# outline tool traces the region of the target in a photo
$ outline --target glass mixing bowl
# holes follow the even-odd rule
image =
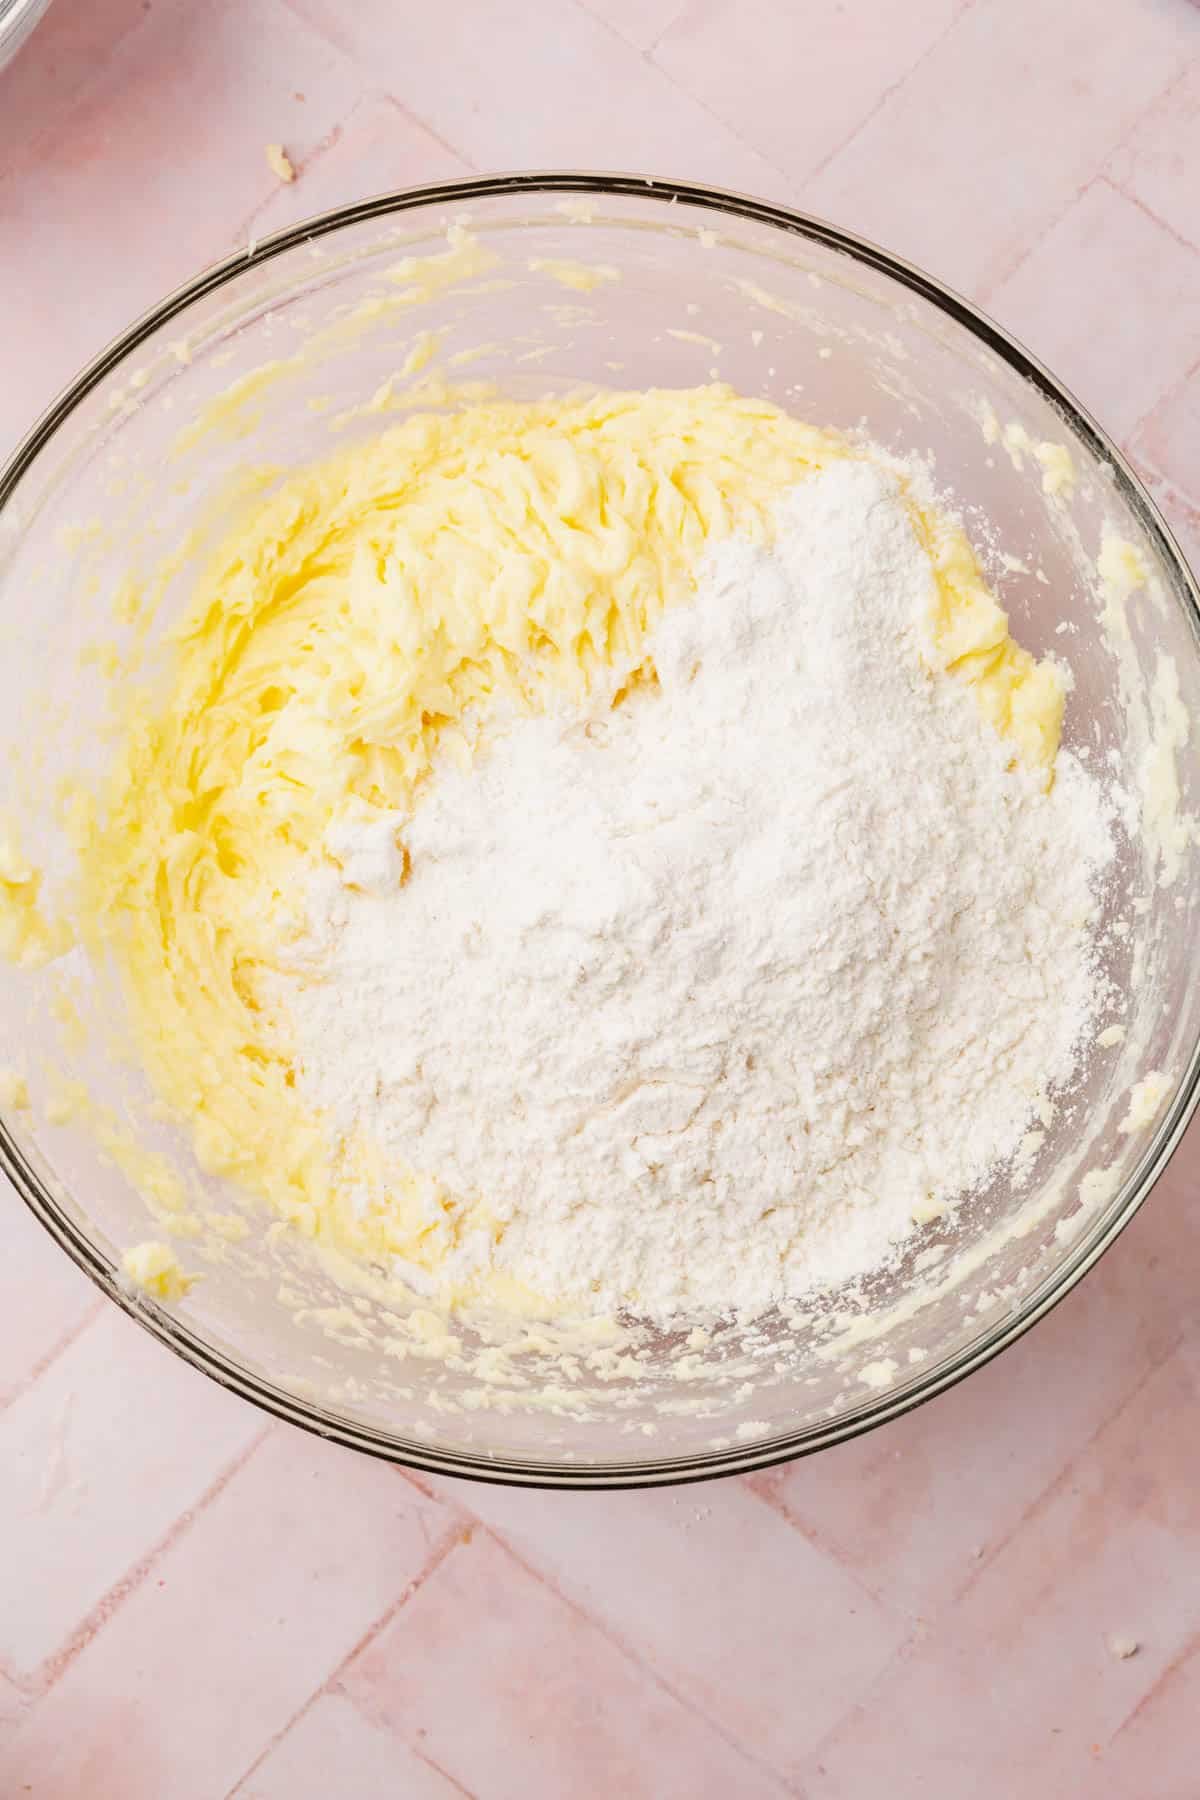
[[[52,800],[62,776],[101,769],[109,752],[105,663],[128,653],[140,625],[117,602],[128,575],[166,566],[145,671],[182,607],[225,480],[252,462],[282,470],[382,425],[365,400],[400,406],[432,348],[453,377],[529,397],[575,385],[691,385],[712,375],[808,417],[928,457],[974,532],[1019,639],[1039,654],[1067,645],[1074,678],[1065,741],[1122,769],[1132,789],[1151,760],[1189,806],[1198,766],[1181,720],[1200,709],[1197,589],[1163,521],[1120,454],[1047,372],[992,324],[928,277],[843,232],[782,208],[715,191],[641,179],[564,174],[486,179],[386,196],[296,226],[203,273],[104,352],[34,428],[0,477],[0,597],[5,625],[0,732],[10,761],[4,800],[52,895],[72,860]],[[136,1061],[120,1052],[118,1007],[78,951],[39,972],[0,968],[0,1061],[26,1072],[34,1104],[4,1118],[0,1150],[12,1181],[50,1233],[116,1303],[183,1357],[263,1408],[351,1446],[431,1470],[546,1485],[621,1485],[742,1471],[822,1447],[892,1417],[964,1376],[1022,1333],[1080,1278],[1144,1201],[1196,1103],[1200,988],[1191,976],[1198,890],[1185,846],[1178,878],[1165,886],[1135,838],[1122,852],[1109,905],[1132,920],[1105,953],[1127,1007],[1125,1042],[1095,1055],[1049,1125],[1026,1186],[1006,1178],[915,1238],[903,1266],[875,1284],[865,1313],[838,1298],[683,1348],[682,1334],[646,1334],[636,1368],[614,1362],[605,1376],[530,1358],[524,1379],[488,1385],[460,1357],[397,1355],[385,1305],[344,1293],[302,1244],[253,1215],[243,1244],[178,1246],[205,1278],[176,1306],[136,1294],[120,1274],[123,1248],[159,1234],[141,1195],[148,1170],[121,1135],[135,1118],[141,1149],[189,1165],[187,1137],[155,1114]],[[1133,547],[1148,580],[1125,604],[1104,599],[1095,564],[1106,530]],[[437,279],[417,279],[405,259],[440,255],[464,223],[493,265],[473,274],[449,258]],[[1131,1086],[1151,1070],[1160,1076],[1161,1104],[1142,1129],[1128,1130]],[[108,1110],[83,1123],[61,1099],[64,1077]]]

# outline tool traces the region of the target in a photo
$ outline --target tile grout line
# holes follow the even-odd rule
[[[1181,394],[1191,381],[1200,376],[1200,353],[1192,361],[1188,363],[1176,381],[1163,392],[1159,404],[1174,399]]]
[[[778,1782],[783,1779],[777,1770],[759,1759],[721,1729],[710,1717],[706,1722],[693,1704],[675,1690],[664,1675],[607,1624],[587,1607],[564,1591],[548,1571],[536,1566],[513,1546],[498,1526],[491,1525],[464,1501],[462,1505],[479,1530],[537,1584],[590,1625],[628,1661],[671,1697],[691,1716],[707,1724],[758,1768]],[[404,1478],[431,1499],[439,1498],[436,1491],[425,1486],[416,1473],[407,1469]]]
[[[708,1724],[731,1746],[790,1793],[800,1793],[790,1785],[790,1778],[770,1763],[766,1763],[738,1739],[730,1735],[709,1715],[703,1715],[658,1669],[582,1603],[571,1598],[548,1573],[530,1563],[497,1528],[490,1525],[464,1502],[463,1507],[486,1535],[493,1539],[518,1565],[578,1615],[590,1623],[629,1660],[694,1717]],[[921,1618],[874,1593],[857,1572],[844,1563],[838,1553],[815,1537],[778,1501],[750,1486],[744,1490],[786,1522],[787,1526],[847,1577],[866,1601],[901,1620],[910,1620],[912,1627],[885,1666],[885,1673],[920,1632]],[[414,1471],[405,1470],[404,1477],[430,1498],[439,1498],[435,1489],[425,1486]],[[873,1691],[878,1677],[873,1675],[866,1691]],[[819,1740],[822,1744],[837,1726]]]
[[[1146,119],[1163,104],[1200,63],[1200,56],[1187,59],[1184,65],[1135,115],[1128,125],[1102,153],[1091,174],[1076,187],[1075,194],[997,275],[979,290],[983,301],[1018,271],[1030,255],[1096,181],[1100,180],[1127,199],[1134,199],[1128,190],[1109,173],[1111,160],[1130,140]],[[1156,223],[1165,223],[1151,213]]]
[[[758,159],[782,182],[791,187],[795,186],[794,178],[777,166],[743,136],[741,130],[723,117],[701,97],[694,93],[654,60],[652,50],[644,51],[632,44],[610,23],[591,11],[584,0],[570,0],[575,10],[581,13],[662,78],[673,88],[689,100],[715,124],[726,130],[741,148]],[[655,171],[648,171],[652,176],[683,179],[683,171]]]
[[[436,1774],[466,1800],[484,1800],[484,1797],[476,1795],[474,1791],[466,1787],[451,1774],[421,1747],[414,1745],[409,1745],[410,1752],[422,1763]]]
[[[378,96],[385,100],[399,112],[402,117],[425,133],[441,148],[464,164],[467,169],[474,173],[478,173],[478,166],[473,157],[446,137],[438,128],[412,109],[409,104],[386,88],[377,90]]]
[[[319,162],[342,141],[344,134],[344,121],[338,119],[325,135],[305,157],[297,159],[293,166],[294,170],[294,179],[300,180],[311,167]],[[360,95],[346,116],[346,120],[352,119],[363,99]]]
[[[373,93],[390,102],[405,118],[425,132],[442,148],[462,162],[469,169],[476,172],[476,165],[472,157],[459,148],[421,114],[385,88],[373,89],[364,86],[360,91],[358,104]],[[301,0],[281,0],[281,4],[297,21],[332,48],[355,69],[365,81],[367,73],[360,64],[353,50],[320,22],[307,13]]]
[[[1200,253],[1200,246],[1189,241],[1110,174],[1107,164],[1123,139],[1105,151],[1099,164],[1049,220],[1010,258],[1001,265],[996,275],[981,285],[976,293],[980,304],[988,308],[996,291],[1015,276],[1031,256],[1094,186],[1101,184],[1113,194],[1137,209],[1156,226],[1164,231],[1181,247],[1195,255]]]
[[[1107,171],[1107,160],[1112,151],[1106,153],[1105,162],[1081,185],[1051,220],[1030,239],[1012,259],[1002,266],[996,277],[983,284],[978,291],[978,302],[986,311],[991,312],[992,300],[998,290],[1016,276],[1035,252],[1094,187],[1102,186],[1113,196],[1132,207],[1157,228],[1165,232],[1175,244],[1193,256],[1200,256],[1200,245],[1191,243],[1137,197],[1114,180]],[[1175,381],[1159,394],[1120,439],[1120,448],[1124,448],[1163,401],[1177,390],[1182,383]],[[1029,346],[1036,356],[1036,346]],[[1003,319],[996,313],[999,322],[1003,325]]]
[[[284,6],[304,27],[323,39],[325,43],[332,46],[344,59],[357,65],[352,49],[349,45],[335,30],[331,31],[318,19],[314,19],[309,13],[303,0],[281,0]]]
[[[617,1650],[621,1656],[655,1686],[662,1690],[692,1718],[705,1725],[756,1769],[768,1777],[785,1792],[794,1792],[786,1775],[735,1736],[712,1716],[701,1711],[695,1702],[679,1691],[666,1675],[605,1621],[560,1586],[550,1573],[531,1562],[509,1541],[502,1531],[473,1513],[480,1533],[487,1537],[515,1564],[579,1618],[583,1620]]]
[[[958,10],[942,29],[901,75],[887,85],[867,110],[841,140],[822,156],[800,179],[803,184],[817,179],[844,150],[850,146],[865,128],[883,109],[889,101],[934,52],[958,27],[974,7],[976,0],[960,0]]]
[[[972,294],[972,299],[990,314],[993,296],[1022,269],[1031,256],[1082,200],[1092,186],[1101,178],[1099,170],[1094,170],[1077,184],[1072,192],[1044,223],[1022,244],[1000,263],[996,273],[982,281]]]
[[[655,54],[659,48],[684,17],[687,10],[687,0],[679,0],[675,10],[667,22],[647,46],[643,53],[650,61],[654,62]],[[655,67],[662,67],[655,62]],[[586,0],[581,1],[586,5]]]
[[[854,1567],[845,1561],[839,1548],[825,1540],[823,1534],[813,1529],[791,1511],[781,1491],[766,1492],[753,1487],[750,1491],[764,1505],[780,1517],[814,1549],[834,1563],[855,1585],[866,1599],[899,1617],[916,1623],[919,1617],[908,1608],[874,1590]]]
[[[12,1390],[0,1397],[0,1414],[29,1393],[65,1352],[83,1336],[106,1312],[109,1304],[104,1296],[99,1296],[90,1302],[86,1311],[76,1323],[65,1331],[41,1357],[34,1362]]]
[[[1119,1421],[1145,1388],[1172,1359],[1183,1340],[1184,1332],[1181,1325],[1178,1335],[1161,1357],[1155,1359],[1127,1392],[1119,1403],[1074,1450],[1068,1461],[1001,1535],[971,1572],[968,1581],[955,1598],[956,1605],[968,1594],[984,1571],[992,1566],[1018,1533],[1049,1506],[1075,1472],[1078,1464],[1104,1434]],[[1055,1583],[1055,1573],[1047,1574],[1046,1586],[1038,1591],[1039,1595]]]
[[[634,52],[644,57],[652,57],[653,52],[680,21],[687,9],[687,0],[676,0],[675,10],[649,45],[643,46],[628,37],[613,22],[594,10],[590,0],[577,0],[578,7],[597,22],[612,31]]]
[[[444,1563],[455,1549],[470,1539],[464,1536],[463,1523],[453,1522],[439,1538],[418,1572],[367,1628],[290,1717],[271,1737],[226,1793],[225,1800],[234,1800],[264,1762],[323,1696],[327,1696],[357,1658],[368,1648]]]
[[[1200,530],[1200,499],[1193,499],[1186,490],[1180,487],[1177,479],[1167,473],[1151,455],[1127,452],[1146,486],[1151,490],[1152,496],[1163,512],[1173,535],[1177,535],[1174,521],[1169,515],[1173,512],[1185,515],[1191,530]]]
[[[1168,234],[1177,245],[1195,256],[1200,252],[1200,243],[1188,239],[1173,225],[1159,214],[1137,194],[1126,188],[1109,174],[1105,168],[1094,178],[1105,185],[1112,194],[1121,198],[1137,210],[1149,221]]]
[[[1116,191],[1130,198],[1125,189],[1108,176],[1108,167],[1112,158],[1128,141],[1140,125],[1200,63],[1200,58],[1190,58],[1180,70],[1141,108],[1125,130],[1103,151],[1090,173],[1078,183],[1073,194],[1055,213],[1014,255],[1003,263],[996,274],[971,291],[970,298],[983,307],[990,307],[990,297],[1022,267],[1030,255],[1081,199],[1096,180],[1103,180]],[[807,180],[815,179],[882,108],[885,103],[968,13],[975,0],[967,0],[967,4],[902,77],[891,85],[852,132],[809,173]]]
[[[1141,415],[1126,434],[1121,447],[1127,455],[1132,456],[1132,446],[1159,408],[1173,403],[1182,396],[1190,385],[1200,379],[1200,356],[1197,356],[1159,396],[1151,407]],[[1137,459],[1154,470],[1161,480],[1185,497],[1189,491],[1182,487],[1178,478],[1162,467],[1151,454]],[[1200,507],[1200,484],[1195,498],[1189,504]]]
[[[1118,1741],[1127,1728],[1134,1723],[1142,1712],[1175,1674],[1194,1658],[1200,1666],[1200,1630],[1192,1634],[1180,1649],[1159,1672],[1150,1686],[1108,1738],[1106,1748],[1111,1749]]]
[[[1126,147],[1145,121],[1171,98],[1175,92],[1200,66],[1200,51],[1184,59],[1181,66],[1157,93],[1141,107],[1105,154],[1105,159],[1099,172],[1107,173],[1109,163],[1115,154]]]

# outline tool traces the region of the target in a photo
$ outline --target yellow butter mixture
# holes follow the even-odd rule
[[[122,975],[141,1056],[161,1101],[190,1131],[203,1169],[229,1178],[320,1244],[372,1258],[394,1255],[434,1272],[465,1228],[454,1196],[438,1191],[435,1176],[388,1173],[365,1212],[348,1201],[346,1157],[370,1157],[369,1145],[341,1146],[297,1094],[288,1026],[265,997],[282,935],[297,924],[305,875],[324,855],[331,821],[411,810],[437,761],[469,763],[492,718],[542,709],[551,697],[582,702],[608,681],[654,683],[645,641],[666,607],[686,604],[705,546],[735,531],[765,539],[778,497],[822,465],[871,451],[720,386],[472,406],[415,414],[374,439],[287,475],[232,524],[173,639],[168,687],[137,706],[83,845],[83,925],[89,944],[112,955]],[[1051,775],[1063,713],[1063,677],[1014,643],[961,528],[908,487],[905,495],[937,580],[923,636],[930,673],[971,682],[983,714],[1025,762]],[[0,872],[7,940],[33,954],[43,941],[35,881],[13,856]],[[168,1279],[157,1248],[146,1277]]]

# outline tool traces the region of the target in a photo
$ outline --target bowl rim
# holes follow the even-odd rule
[[[593,1490],[681,1484],[764,1469],[833,1446],[900,1416],[956,1384],[1023,1336],[1073,1289],[1139,1210],[1176,1149],[1200,1100],[1200,1031],[1170,1106],[1157,1122],[1142,1156],[1119,1191],[1055,1271],[1022,1304],[940,1365],[829,1420],[738,1447],[642,1461],[541,1462],[446,1450],[366,1426],[345,1414],[309,1403],[248,1369],[156,1301],[133,1290],[121,1272],[56,1201],[0,1117],[0,1166],[45,1230],[109,1299],[182,1359],[269,1414],[352,1449],[419,1471],[509,1485]],[[0,470],[0,513],[58,429],[94,388],[163,325],[239,275],[288,251],[357,224],[434,205],[459,205],[480,199],[524,193],[639,198],[764,224],[831,249],[894,280],[953,320],[1061,413],[1095,458],[1111,467],[1114,485],[1173,574],[1175,595],[1200,646],[1200,588],[1167,523],[1128,460],[1075,397],[1019,342],[953,289],[865,238],[799,210],[703,184],[618,173],[574,171],[528,171],[475,177],[386,192],[311,216],[209,266],[142,315],[93,359],[37,419]]]

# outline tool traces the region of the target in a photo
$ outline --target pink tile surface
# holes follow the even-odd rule
[[[997,318],[1040,354],[1117,439],[1125,439],[1200,356],[1200,289],[1195,282],[1196,254],[1138,204],[1101,178],[1092,183],[1038,242],[1016,270],[992,292],[989,305]]]
[[[1199,1139],[1194,1132],[1148,1206],[1082,1288],[1005,1358],[913,1416],[829,1455],[747,1481],[657,1494],[545,1496],[418,1482],[263,1421],[107,1311],[5,1190],[0,1225],[0,1794],[48,1800],[292,1800],[342,1791],[359,1800],[639,1795],[1008,1800],[1016,1792],[1104,1800],[1194,1800],[1200,1710]],[[1200,13],[1188,0],[919,0],[901,9],[700,0],[453,0],[418,8],[374,0],[59,0],[0,86],[0,451],[105,338],[207,259],[338,201],[482,168],[577,164],[682,174],[797,202],[914,256],[995,309],[1124,440],[1188,547],[1200,555]],[[286,144],[299,178],[281,187],[262,156],[268,140]]]
[[[1200,1438],[1177,1427],[1200,1406],[1200,1384],[1193,1358],[1181,1350],[1131,1396],[1083,1457],[1070,1463],[1033,1510],[1003,1556],[995,1560],[952,1613],[930,1622],[866,1701],[851,1712],[820,1751],[813,1768],[834,1795],[872,1794],[893,1780],[897,1744],[903,1742],[911,1766],[945,1789],[973,1776],[1001,1785],[1022,1778],[1040,1792],[1061,1793],[1093,1760],[1101,1768],[1109,1740],[1200,1639],[1200,1611],[1195,1580],[1180,1580],[1179,1545],[1200,1527]]]
[[[1165,95],[1143,118],[1134,132],[1115,151],[1108,166],[1111,179],[1137,199],[1193,247],[1200,248],[1200,219],[1196,206],[1195,171],[1200,154],[1200,62],[1193,60],[1185,66]]]
[[[200,1511],[184,1514],[102,1628],[80,1645],[7,1747],[8,1779],[18,1792],[22,1779],[46,1795],[88,1795],[90,1800],[126,1800],[134,1792],[199,1800],[232,1789],[379,1622],[398,1606],[459,1529],[447,1513],[398,1474],[286,1431],[262,1434],[261,1421],[253,1420],[256,1436]]]
[[[18,1687],[5,1677],[0,1676],[0,1732],[8,1736],[14,1731],[24,1715],[26,1703],[25,1698]]]
[[[134,1564],[168,1534],[179,1516],[198,1501],[256,1436],[262,1421],[177,1360],[163,1356],[154,1342],[114,1309],[106,1308],[0,1416],[0,1542],[22,1547],[5,1571],[2,1661],[10,1675],[33,1677],[47,1659],[67,1648]]]
[[[626,1497],[620,1533],[613,1532],[610,1497],[583,1493],[567,1508],[559,1496],[495,1489],[465,1496],[474,1511],[538,1573],[552,1580],[560,1593],[601,1622],[613,1637],[657,1670],[673,1690],[740,1743],[754,1746],[769,1765],[795,1777],[808,1749],[823,1738],[855,1695],[865,1692],[908,1635],[905,1616],[873,1597],[831,1556],[804,1538],[744,1483],[728,1483],[705,1490],[638,1493]],[[785,1611],[777,1603],[783,1569],[796,1605]]]
[[[1200,1691],[1200,1645],[1181,1655],[1132,1711],[1111,1742],[1087,1784],[1080,1782],[1070,1789],[1072,1796],[1096,1795],[1108,1800],[1141,1800],[1146,1791],[1147,1771],[1152,1768],[1155,1800],[1194,1800],[1197,1762],[1195,1747],[1197,1696]]]
[[[392,0],[290,0],[295,11],[318,26],[390,90],[409,96],[412,113],[479,168],[568,167],[645,170],[690,177],[779,198],[796,198],[790,180],[614,29],[580,6],[538,0],[441,0],[439,6],[407,10],[399,27]]]
[[[866,30],[860,13],[836,0],[812,0],[805,6],[778,7],[773,0],[688,0],[655,45],[655,60],[717,115],[800,184],[857,134],[893,89],[911,72],[963,10],[963,0],[912,0],[902,8],[877,8]],[[770,47],[768,54],[747,54],[755,44]],[[808,204],[807,194],[797,190],[796,204]]]
[[[756,1759],[753,1741],[740,1749],[673,1693],[663,1673],[635,1659],[608,1631],[518,1561],[495,1539],[479,1532],[458,1548],[342,1675],[340,1688],[366,1716],[403,1739],[418,1739],[425,1754],[468,1793],[520,1800],[532,1793],[557,1796],[583,1791],[638,1800],[725,1800],[732,1794],[766,1800],[787,1791]]]
[[[1200,54],[1200,14],[1185,3],[1095,4],[1095,0],[1063,0],[1051,7],[1037,0],[975,0],[805,189],[805,200],[813,209],[843,220],[971,293],[984,294],[1018,265],[1030,247],[1092,179],[1105,158],[1153,104],[1186,59]],[[894,9],[897,33],[907,10]]]
[[[802,1462],[761,1477],[761,1484],[790,1520],[916,1621],[937,1616],[972,1585],[1018,1534],[1032,1497],[1049,1486],[1070,1458],[1084,1455],[1111,1413],[1115,1397],[1135,1389],[1184,1337],[1193,1310],[1191,1279],[1167,1253],[1177,1239],[1167,1194],[1130,1229],[1141,1256],[1113,1253],[1041,1325],[1000,1359],[914,1415],[830,1452],[822,1463]],[[1037,1386],[1038,1404],[1025,1409],[1012,1404],[1014,1395]]]

